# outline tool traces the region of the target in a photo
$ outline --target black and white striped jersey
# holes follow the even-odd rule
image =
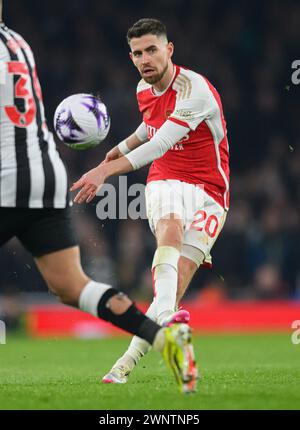
[[[55,208],[63,208],[69,205],[68,184],[66,170],[57,150],[52,134],[48,130],[45,119],[41,90],[37,75],[34,57],[30,47],[20,35],[0,23],[0,207]]]

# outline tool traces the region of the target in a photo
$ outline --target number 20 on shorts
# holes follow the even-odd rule
[[[191,225],[190,229],[191,229],[199,231],[203,231],[204,230],[209,237],[214,238],[217,232],[219,224],[218,219],[215,215],[213,215],[207,216],[207,215],[206,211],[202,210],[200,210],[195,213],[195,218],[196,218]]]

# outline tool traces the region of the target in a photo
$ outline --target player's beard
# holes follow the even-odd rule
[[[168,62],[165,67],[161,73],[153,75],[154,76],[148,77],[144,77],[142,73],[142,76],[143,78],[147,83],[152,85],[155,84],[161,80],[164,76],[167,71],[168,67]]]

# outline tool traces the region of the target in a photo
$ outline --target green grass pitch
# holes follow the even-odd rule
[[[292,344],[290,334],[199,335],[194,338],[195,349],[202,378],[198,387],[198,392],[192,395],[183,395],[178,392],[172,376],[157,353],[152,352],[140,362],[126,385],[105,385],[101,383],[101,378],[127,346],[129,338],[115,338],[96,340],[34,340],[22,337],[16,338],[9,335],[6,345],[0,345],[0,409],[94,409],[101,410],[124,409],[168,409],[172,410],[197,409],[300,409],[300,345]]]

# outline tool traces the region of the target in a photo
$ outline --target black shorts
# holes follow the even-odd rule
[[[0,207],[0,247],[13,237],[17,237],[26,249],[35,257],[40,257],[47,254],[74,246],[78,245],[78,240],[72,223],[71,212],[71,208],[59,209],[45,208],[41,209],[25,208],[4,208]]]

